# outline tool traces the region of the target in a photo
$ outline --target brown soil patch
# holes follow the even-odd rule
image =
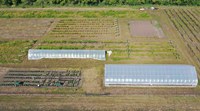
[[[179,87],[133,87],[135,88],[131,87],[106,87],[104,91],[106,93],[110,93],[112,95],[200,95],[199,89],[200,91],[199,87],[195,88]]]
[[[0,67],[0,81],[2,81],[4,76],[8,70],[8,68],[6,68]]]
[[[131,21],[130,23],[129,21],[131,35],[135,37],[135,36],[138,37],[155,37],[164,38],[165,36],[162,30],[159,26],[157,22],[155,21]]]
[[[100,93],[101,91],[101,80],[99,78],[99,73],[97,69],[95,68],[92,68],[84,70],[82,74],[83,74],[83,78],[82,82],[83,80],[83,84],[82,86],[83,90],[87,93]]]
[[[20,18],[16,19],[0,19],[0,37],[5,38],[9,38],[7,39],[14,38],[37,38],[43,36],[49,28],[50,26],[54,21],[53,19],[25,19]]]

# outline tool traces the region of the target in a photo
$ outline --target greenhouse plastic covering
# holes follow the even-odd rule
[[[194,66],[188,65],[163,65],[143,64],[137,65],[133,64],[129,65],[120,65],[108,64],[106,65],[105,66],[105,78],[104,83],[105,81],[105,86],[193,86],[193,87],[197,86],[198,80],[197,73]]]
[[[105,50],[44,50],[30,49],[28,53],[28,59],[31,60],[36,60],[44,58],[82,58],[87,59],[85,58],[90,59],[88,58],[92,59],[101,60],[106,60]]]

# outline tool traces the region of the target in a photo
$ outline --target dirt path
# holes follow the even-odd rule
[[[82,86],[83,90],[87,93],[100,93],[102,89],[101,88],[101,79],[99,77],[99,73],[97,69],[98,68],[89,68],[91,69],[87,69],[83,71],[83,82]]]
[[[0,81],[2,81],[4,76],[8,70],[8,68],[6,68],[0,67]]]

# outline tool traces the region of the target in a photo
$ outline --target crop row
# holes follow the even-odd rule
[[[169,41],[169,42],[129,42],[116,42],[90,41],[84,40],[86,41],[67,41],[63,40],[59,41],[53,40],[55,41],[49,40],[48,41],[44,41],[40,43],[41,44],[36,47],[38,49],[80,49],[99,50],[112,50],[113,54],[112,52],[111,58],[116,58],[123,57],[130,58],[140,57],[138,56],[139,54],[141,58],[142,56],[151,57],[160,57],[169,56],[169,60],[170,58],[173,59],[178,60],[180,59],[180,55],[176,48],[176,47],[173,42]]]
[[[80,85],[81,77],[81,71],[79,70],[69,70],[67,71],[8,71],[8,73],[4,76],[3,81],[1,84],[0,82],[0,86],[10,85],[11,86],[58,86],[73,87],[77,87]]]
[[[200,34],[199,36],[200,28],[200,23],[199,18],[200,16],[196,14],[196,10],[186,9],[171,9],[169,10],[165,10],[165,11],[168,16],[179,33],[182,39],[184,40],[185,44],[188,48],[188,50],[190,54],[197,62],[200,68],[200,61],[197,60],[200,60],[200,52],[198,43],[199,45],[200,43]]]
[[[58,22],[58,23],[54,28],[47,36],[48,37],[54,38],[55,36],[56,38],[60,37],[64,38],[65,37],[78,37],[76,38],[83,37],[99,37],[103,36],[104,37],[108,37],[113,36],[111,37],[116,37],[120,35],[119,32],[118,20],[116,19],[109,19],[109,21],[105,21],[108,19],[97,19],[95,22],[95,19],[63,19]],[[103,22],[98,22],[101,21]]]

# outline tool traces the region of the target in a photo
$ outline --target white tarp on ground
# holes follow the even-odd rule
[[[73,58],[88,59],[105,60],[106,60],[106,53],[105,55],[106,51],[104,50],[44,50],[30,49],[28,52],[28,60],[36,60],[44,58]]]
[[[182,65],[158,64],[112,64],[109,64],[105,65],[105,74],[104,78],[105,86],[193,86],[193,87],[197,86],[198,82],[198,79],[196,70],[194,66],[190,65]]]

